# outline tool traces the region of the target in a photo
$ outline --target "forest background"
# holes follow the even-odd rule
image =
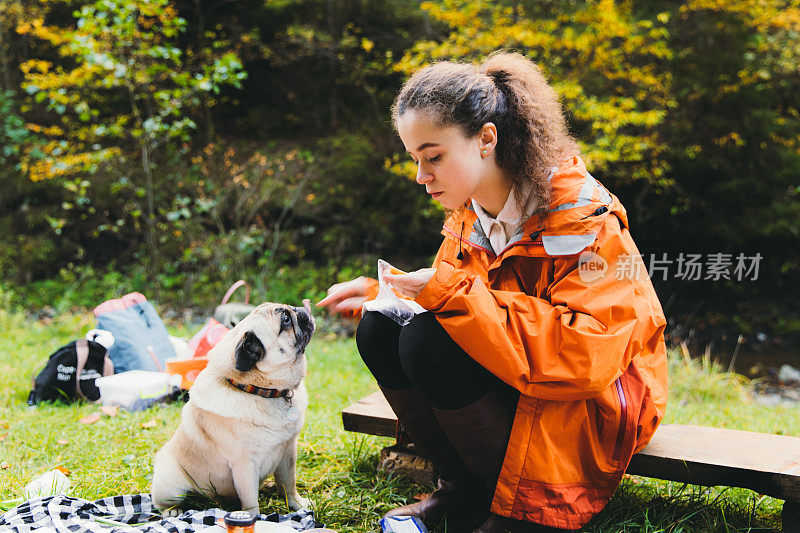
[[[390,124],[389,106],[406,76],[421,65],[439,59],[476,60],[499,48],[519,51],[538,63],[562,96],[571,131],[580,142],[589,171],[621,198],[629,213],[631,230],[647,265],[651,259],[669,261],[653,280],[673,326],[699,323],[731,332],[800,337],[800,2],[794,0],[589,1],[353,0],[0,0],[0,298],[5,306],[28,308],[90,306],[135,289],[172,308],[212,307],[230,283],[242,277],[254,284],[254,298],[291,302],[320,297],[331,283],[374,272],[378,256],[408,270],[428,265],[439,244],[443,212],[413,180],[414,168]],[[736,265],[737,256],[761,257],[756,276],[688,279],[677,270],[679,254],[719,255]]]

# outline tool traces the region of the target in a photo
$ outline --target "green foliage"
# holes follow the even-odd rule
[[[779,531],[778,520],[781,508],[779,502],[741,489],[725,489],[690,486],[638,477],[628,477],[614,495],[602,513],[581,531],[603,533],[608,531],[662,533],[717,532],[724,533],[762,531]]]
[[[22,86],[38,102],[46,104],[48,110],[60,116],[59,125],[42,131],[54,140],[47,146],[45,160],[27,166],[31,180],[45,179],[78,171],[95,173],[99,164],[123,153],[130,142],[150,151],[171,140],[189,140],[188,131],[196,126],[187,113],[187,108],[200,106],[200,93],[219,92],[221,85],[230,84],[239,87],[246,76],[236,55],[232,52],[220,51],[213,61],[198,65],[186,61],[184,51],[176,45],[178,38],[187,25],[168,0],[146,1],[100,0],[83,6],[74,12],[75,28],[47,27],[40,19],[18,26],[17,31],[23,34],[30,33],[56,47],[60,56],[73,60],[74,67],[69,68],[46,61],[30,60],[20,66],[26,78]]]
[[[243,270],[231,271],[224,262],[217,270],[213,259],[199,267],[181,269],[179,264],[168,264],[164,271],[158,273],[155,281],[162,289],[158,297],[154,294],[153,284],[148,278],[146,265],[129,266],[123,271],[112,265],[103,271],[89,265],[80,266],[73,264],[67,265],[56,274],[40,280],[29,281],[22,287],[0,281],[0,294],[9,308],[22,309],[52,308],[59,313],[78,308],[91,308],[108,299],[118,297],[129,292],[140,292],[161,304],[179,308],[200,308],[212,311],[232,283],[238,279],[245,279],[252,287],[251,302],[276,301],[299,305],[305,297],[317,302],[324,297],[326,288],[335,283],[348,280],[373,271],[378,258],[366,257],[319,265],[305,260],[289,265],[277,265],[267,272],[257,264],[247,265]],[[33,259],[46,260],[47,248],[32,257],[18,256],[26,265]],[[225,240],[217,240],[207,246],[225,244]]]
[[[96,174],[101,166],[108,168],[113,160],[138,151],[143,179],[144,194],[136,194],[134,206],[140,205],[139,197],[146,196],[146,214],[145,225],[149,250],[156,264],[160,263],[159,242],[157,237],[155,188],[152,159],[156,150],[169,141],[189,141],[189,131],[196,125],[189,115],[189,109],[200,107],[203,93],[218,93],[222,85],[240,86],[246,75],[236,54],[222,49],[203,54],[201,63],[186,61],[187,54],[177,46],[178,37],[185,30],[186,22],[168,0],[97,0],[74,12],[75,29],[46,27],[40,19],[17,26],[18,33],[32,33],[57,48],[59,55],[73,60],[74,68],[65,68],[47,61],[30,60],[20,65],[25,77],[23,88],[38,102],[47,104],[47,109],[60,116],[60,125],[37,129],[52,140],[43,146],[44,156],[34,162],[23,159],[23,168],[33,181],[56,177],[73,178],[72,184],[81,191],[75,201],[89,203],[90,197],[83,193],[91,183],[82,177],[74,178],[76,173]],[[144,209],[136,207],[129,209],[131,216],[139,217]],[[119,184],[129,184],[128,176],[122,176]]]
[[[57,246],[49,235],[33,235],[13,234],[6,239],[7,246],[0,253],[0,270],[9,280],[16,279],[24,283],[30,283],[36,275],[49,274],[46,270],[39,269],[43,266],[49,266],[50,259],[54,256],[57,250]]]
[[[69,0],[7,0],[0,4],[0,87],[14,91],[16,104],[3,92],[0,104],[0,159],[0,276],[12,284],[53,277],[58,286],[61,268],[89,264],[97,272],[146,270],[146,292],[200,293],[223,278],[272,274],[305,261],[320,267],[381,256],[409,267],[424,266],[437,246],[442,212],[411,181],[400,160],[408,160],[390,126],[388,108],[405,75],[424,62],[441,59],[475,60],[498,48],[516,49],[539,63],[562,94],[571,130],[579,140],[591,171],[617,194],[626,206],[637,245],[645,253],[761,253],[764,258],[759,283],[659,282],[657,288],[676,314],[690,310],[702,298],[706,307],[733,311],[741,325],[757,317],[760,327],[784,331],[781,309],[767,314],[744,308],[790,292],[800,278],[800,260],[795,243],[800,232],[800,116],[796,96],[800,83],[800,4],[795,0],[695,0],[683,3],[612,0],[531,2],[315,0],[225,3],[107,0],[75,3]]]
[[[665,68],[673,53],[668,44],[669,34],[665,26],[669,12],[646,18],[635,11],[633,3],[602,0],[587,2],[556,1],[543,4],[539,2],[485,2],[469,0],[425,1],[422,6],[432,19],[445,25],[435,39],[419,40],[395,67],[407,74],[428,61],[476,59],[502,47],[520,51],[543,67],[553,85],[563,96],[565,107],[584,150],[583,154],[593,172],[604,174],[623,168],[615,177],[622,181],[645,180],[661,186],[668,184],[668,166],[664,158],[666,143],[657,133],[668,112],[675,104],[671,90],[671,73]]]
[[[14,93],[10,91],[0,91],[0,166],[18,167],[17,159],[20,154],[22,147],[27,143],[32,142],[32,135],[25,126],[22,117],[17,114],[15,107]]]
[[[800,236],[800,207],[797,177],[800,173],[800,109],[795,95],[800,84],[800,5],[796,2],[710,2],[697,0],[679,8],[670,22],[671,46],[679,51],[672,65],[675,95],[679,104],[671,113],[666,135],[672,140],[670,154],[676,186],[669,198],[680,217],[673,217],[673,224],[680,225],[686,240],[711,241],[718,245],[759,246],[766,238],[786,242]]]
[[[57,274],[41,280],[29,282],[22,292],[11,286],[5,286],[6,295],[11,306],[32,309],[52,308],[57,312],[66,312],[73,308],[92,308],[107,299],[118,297],[129,292],[140,291],[142,287],[147,287],[142,269],[133,269],[128,275],[117,271],[99,272],[91,266],[78,267],[71,263],[60,270]]]
[[[3,0],[0,4],[0,93],[11,91],[15,91],[19,88],[20,74],[18,67],[19,63],[33,56],[35,52],[26,40],[16,35],[16,29],[20,23],[40,16],[48,9],[38,0]]]
[[[424,14],[419,9],[419,1],[331,0],[268,1],[260,8],[242,5],[238,15],[219,20],[222,25],[250,24],[235,31],[251,31],[258,36],[258,51],[253,43],[247,43],[242,57],[251,59],[259,84],[247,83],[235,106],[237,119],[235,131],[247,131],[255,135],[286,138],[329,136],[340,130],[380,129],[379,135],[386,139],[387,110],[401,81],[399,74],[392,71],[392,63],[411,45],[426,25]]]

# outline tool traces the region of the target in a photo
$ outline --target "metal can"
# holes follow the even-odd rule
[[[254,526],[256,519],[252,514],[246,511],[235,511],[227,514],[224,518],[224,522],[228,533],[254,533]]]

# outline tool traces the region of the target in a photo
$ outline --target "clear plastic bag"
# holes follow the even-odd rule
[[[363,308],[366,311],[376,311],[386,316],[402,326],[407,325],[415,315],[427,312],[424,308],[411,299],[400,298],[393,290],[390,284],[383,280],[383,273],[389,269],[396,268],[380,258],[378,261],[378,271],[379,291],[376,298],[364,303]]]

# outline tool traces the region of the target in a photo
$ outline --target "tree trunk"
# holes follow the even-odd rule
[[[147,271],[148,282],[154,290],[157,300],[160,296],[160,289],[157,282],[155,274],[157,269],[161,267],[159,250],[156,235],[155,219],[154,196],[154,187],[152,173],[149,162],[150,148],[148,140],[144,138],[140,141],[142,166],[145,176],[147,204],[147,236],[149,263],[149,267]]]
[[[206,43],[205,39],[206,25],[206,18],[203,12],[202,0],[194,0],[194,9],[197,20],[197,36],[196,40],[197,54],[202,54]],[[203,93],[201,97],[201,101],[203,109],[204,133],[205,133],[206,144],[212,143],[215,136],[215,127],[212,114],[210,110],[208,93]]]
[[[329,73],[331,81],[329,96],[329,102],[330,122],[331,130],[334,131],[338,128],[338,102],[336,78],[336,49],[340,39],[334,34],[335,30],[335,11],[334,0],[327,0],[327,19],[328,31],[331,41],[330,47],[328,51],[329,67]]]
[[[0,91],[9,91],[12,89],[11,85],[9,60],[6,43],[8,42],[5,35],[4,28],[0,22],[0,71],[2,71],[2,86],[0,86]]]

